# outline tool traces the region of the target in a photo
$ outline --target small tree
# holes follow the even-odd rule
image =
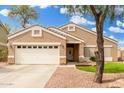
[[[8,52],[7,47],[5,44],[3,47],[3,44],[0,48],[0,62],[8,61],[7,60]],[[5,31],[6,36],[5,34],[6,37],[3,37],[6,38],[4,43],[7,43],[7,34],[9,33],[10,29],[8,25],[3,23],[3,22],[0,21],[0,31]],[[3,34],[3,36],[4,36],[4,35]],[[2,39],[3,39],[4,38],[2,38]]]
[[[96,58],[96,69],[95,82],[100,83],[102,83],[102,80],[104,68],[104,46],[103,31],[104,22],[106,18],[107,17],[111,19],[112,21],[114,18],[121,17],[124,15],[124,6],[107,5],[102,6],[100,5],[84,5],[86,6],[77,5],[71,6],[73,5],[69,5],[67,6],[63,6],[67,9],[67,13],[70,15],[78,14],[85,15],[92,15],[95,19],[96,25],[97,41],[96,40],[97,44],[98,51],[95,52]],[[118,12],[120,13],[117,13],[119,9],[121,9],[123,10]]]
[[[8,24],[4,23],[0,21],[0,30],[4,31],[8,34],[11,29]]]
[[[36,20],[38,16],[38,15],[34,8],[27,5],[24,5],[20,6],[13,6],[9,9],[10,11],[8,15],[9,17],[13,19],[17,19],[20,23],[23,28],[26,28],[26,25],[29,24],[30,21],[32,20]]]

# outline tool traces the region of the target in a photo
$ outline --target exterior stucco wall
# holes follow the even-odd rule
[[[79,46],[79,61],[82,62],[84,58],[84,43],[80,43]]]
[[[70,37],[66,37],[67,41],[67,43],[70,42],[80,42],[80,41]]]
[[[84,31],[81,29],[76,27],[75,30],[76,31],[68,31],[68,26],[63,27],[65,28],[61,28],[61,30],[72,35],[77,37],[77,36],[82,39],[86,42],[85,45],[96,45],[96,39],[97,39],[96,35],[93,34],[86,31]],[[117,61],[117,44],[112,42],[112,41],[105,39],[104,40],[104,45],[112,45],[112,54],[111,52],[113,59],[113,61]]]
[[[124,50],[121,51],[121,57],[123,61],[124,59]]]
[[[124,61],[124,49],[123,48],[119,48],[121,49],[118,49],[118,57],[120,60],[118,61]]]
[[[65,65],[67,62],[66,57],[64,58],[60,58],[60,63],[61,65]]]
[[[9,52],[9,56],[14,56],[15,55],[14,52],[15,48],[13,47],[12,43],[25,42],[30,42],[28,43],[32,42],[36,42],[37,44],[37,42],[44,43],[61,43],[60,47],[59,45],[60,49],[60,57],[63,56],[65,57],[66,55],[66,40],[59,37],[51,34],[45,31],[42,31],[42,37],[32,37],[32,31],[31,30],[42,29],[38,26],[36,26],[27,30],[30,30],[30,31],[16,37],[9,40],[9,45],[8,50]],[[10,59],[9,57],[8,60]],[[8,62],[10,62],[9,60]]]

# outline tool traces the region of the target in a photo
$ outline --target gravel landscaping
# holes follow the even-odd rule
[[[91,72],[89,72],[81,71],[73,67],[58,67],[57,69],[52,76],[45,86],[47,88],[108,88],[112,87],[112,88],[114,87],[119,88],[117,87],[121,88],[123,87],[124,89],[124,73],[118,73],[108,74],[104,74],[103,81],[103,83],[102,84],[98,84],[94,82],[93,81],[95,74]]]

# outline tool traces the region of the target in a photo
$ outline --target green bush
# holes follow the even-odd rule
[[[89,58],[91,59],[90,60],[94,62],[96,62],[96,58],[97,57],[93,56]]]
[[[8,52],[7,48],[0,48],[0,62],[4,62],[7,61]]]

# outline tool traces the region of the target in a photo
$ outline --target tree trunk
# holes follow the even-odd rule
[[[24,21],[22,24],[23,29],[24,28],[26,28],[26,23]]]
[[[96,18],[96,22],[97,36],[97,45],[98,51],[95,51],[96,59],[96,69],[95,82],[98,83],[102,83],[102,79],[104,70],[104,46],[103,31],[103,19],[101,15],[98,15]]]

